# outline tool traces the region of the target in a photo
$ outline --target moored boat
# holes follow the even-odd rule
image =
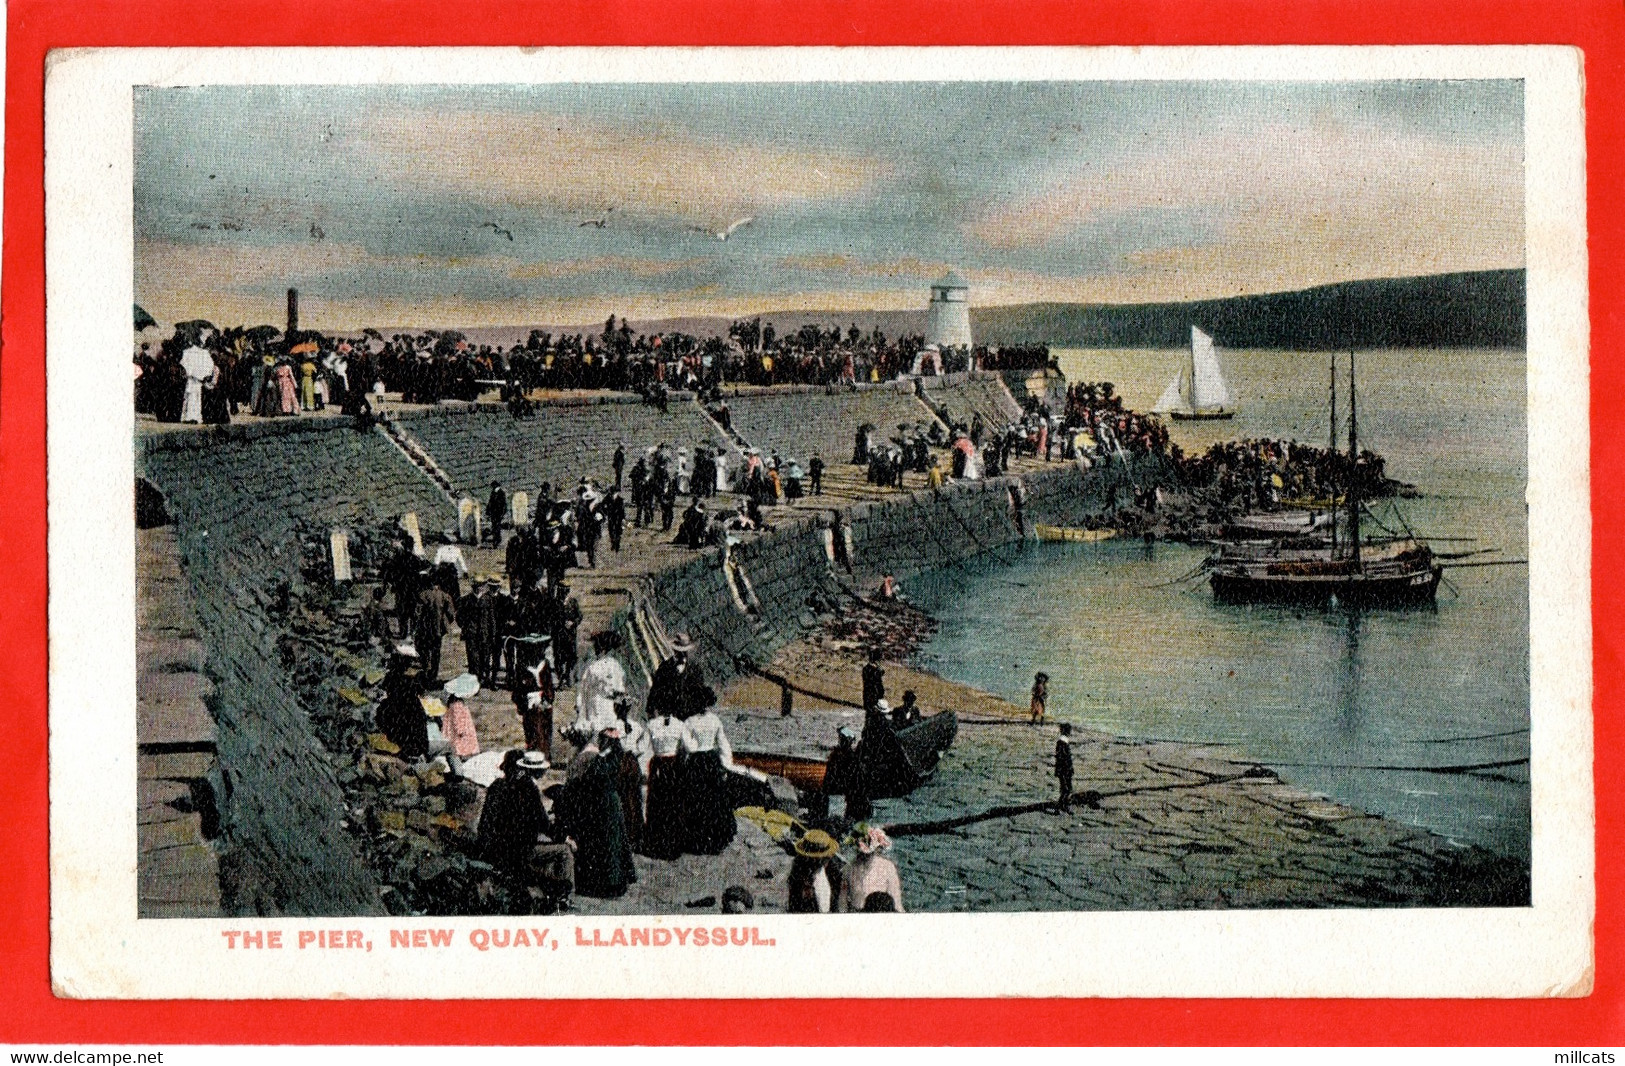
[[[1034,533],[1038,540],[1046,542],[1094,542],[1117,537],[1117,530],[1110,528],[1100,528],[1094,529],[1071,527],[1062,527],[1044,524],[1035,524]]]
[[[1209,579],[1216,601],[1231,603],[1268,602],[1320,606],[1334,601],[1343,606],[1411,606],[1433,602],[1443,569],[1427,546],[1409,541],[1409,548],[1384,561],[1332,558],[1322,551],[1318,557],[1295,560],[1236,560],[1212,566]]]
[[[1433,603],[1444,570],[1429,546],[1415,538],[1392,540],[1380,545],[1363,544],[1360,531],[1361,507],[1354,354],[1350,353],[1350,411],[1348,444],[1351,475],[1347,495],[1347,529],[1340,545],[1335,515],[1328,527],[1329,542],[1319,547],[1279,540],[1275,545],[1238,546],[1221,550],[1207,561],[1210,586],[1217,601],[1233,603],[1259,602],[1317,605],[1333,602],[1346,606],[1399,607]],[[1337,442],[1335,356],[1332,368],[1332,444]]]
[[[934,774],[942,754],[952,743],[957,734],[957,714],[949,710],[925,718],[901,729],[895,729],[883,716],[871,715],[866,723],[858,748],[859,771],[870,799],[884,799],[907,795]]]
[[[1290,509],[1276,512],[1255,513],[1241,516],[1224,525],[1221,536],[1230,540],[1255,540],[1305,536],[1323,532],[1330,528],[1334,517],[1329,511],[1309,509]]]

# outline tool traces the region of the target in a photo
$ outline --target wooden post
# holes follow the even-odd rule
[[[353,579],[347,532],[341,529],[332,529],[330,533],[330,552],[333,578],[334,584],[347,583]]]

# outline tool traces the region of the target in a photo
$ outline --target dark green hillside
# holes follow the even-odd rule
[[[1188,343],[1190,325],[1199,325],[1224,347],[1311,350],[1347,347],[1523,347],[1525,343],[1525,274],[1521,269],[1347,282],[1299,291],[1172,304],[1113,305],[1037,304],[972,309],[973,329],[979,342],[990,344],[1046,343],[1061,347],[1177,347]]]

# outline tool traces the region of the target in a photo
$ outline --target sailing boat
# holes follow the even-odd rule
[[[1196,326],[1191,325],[1190,359],[1164,391],[1152,411],[1159,414],[1170,414],[1175,420],[1207,420],[1230,419],[1235,413],[1229,391],[1220,367],[1212,337]]]
[[[1277,602],[1310,605],[1336,602],[1345,606],[1395,607],[1434,603],[1443,568],[1427,545],[1409,536],[1379,544],[1362,544],[1360,530],[1362,503],[1359,490],[1355,358],[1350,351],[1349,485],[1346,493],[1347,526],[1342,544],[1334,521],[1329,546],[1303,548],[1278,545],[1262,551],[1252,548],[1221,552],[1207,561],[1210,585],[1216,599],[1223,602]],[[1332,378],[1332,446],[1336,448],[1335,355]]]

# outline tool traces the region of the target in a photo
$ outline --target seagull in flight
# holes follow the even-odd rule
[[[494,235],[505,236],[511,243],[514,239],[513,234],[507,229],[500,226],[494,222],[488,221],[481,224],[479,228],[490,228]]]
[[[321,226],[313,222],[310,227],[310,236],[316,240],[321,240],[325,238],[325,232]]]
[[[738,230],[754,221],[754,216],[744,216],[734,221],[724,229],[719,231],[713,230],[707,227],[695,226],[687,227],[692,231],[715,237],[718,241],[726,241]]]
[[[606,228],[609,219],[609,215],[614,209],[613,205],[605,209],[603,215],[598,218],[584,220],[578,224],[578,228],[591,226],[600,230]]]

